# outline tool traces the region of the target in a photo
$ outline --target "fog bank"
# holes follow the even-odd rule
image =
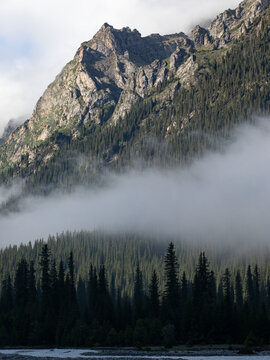
[[[157,232],[163,236],[179,236],[185,239],[208,241],[256,242],[265,243],[269,242],[270,226],[270,120],[266,119],[255,126],[245,126],[238,129],[233,140],[222,153],[210,153],[187,168],[180,168],[170,171],[150,169],[143,171],[134,170],[122,176],[110,175],[107,180],[108,186],[94,189],[77,188],[71,195],[55,194],[48,198],[28,198],[21,203],[22,212],[0,218],[0,232],[1,246],[29,241],[68,230],[101,230],[109,232],[130,231],[149,233]],[[0,188],[0,202],[3,201],[3,192]]]

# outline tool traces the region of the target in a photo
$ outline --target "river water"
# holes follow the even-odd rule
[[[181,360],[179,359],[188,360],[270,360],[270,353],[263,352],[257,355],[229,355],[228,351],[225,355],[209,354],[209,351],[203,351],[201,355],[198,354],[188,355],[180,351],[169,351],[168,353],[162,352],[149,353],[131,350],[124,350],[119,351],[115,350],[68,349],[0,349],[0,359],[12,359],[16,360],[20,359],[32,359],[36,358],[43,359],[53,358],[64,359],[108,359],[126,359],[130,360],[135,359],[144,359],[163,360],[167,359],[174,360]]]

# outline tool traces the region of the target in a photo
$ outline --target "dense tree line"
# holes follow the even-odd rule
[[[219,283],[226,268],[230,268],[234,277],[239,268],[242,276],[246,273],[248,264],[254,267],[256,263],[260,264],[262,281],[266,281],[270,271],[269,261],[270,253],[269,248],[265,245],[251,244],[247,247],[245,243],[241,243],[233,239],[225,244],[219,241],[208,243],[186,241],[177,237],[166,237],[158,235],[141,235],[130,233],[108,234],[98,231],[88,232],[83,231],[74,233],[68,232],[48,237],[47,243],[57,264],[63,259],[64,267],[68,266],[67,259],[72,250],[75,264],[75,281],[78,282],[80,276],[86,279],[89,271],[89,262],[98,269],[100,263],[106,265],[109,286],[114,283],[116,287],[121,289],[121,294],[133,295],[134,269],[139,262],[146,287],[150,284],[152,271],[155,270],[158,276],[161,290],[165,288],[163,273],[163,258],[167,243],[172,240],[176,246],[176,255],[181,265],[181,270],[185,272],[188,280],[193,279],[195,266],[199,252],[203,249],[207,252]],[[15,272],[15,265],[24,257],[28,263],[32,261],[36,270],[36,277],[39,282],[41,278],[39,262],[39,255],[44,244],[44,240],[38,240],[32,243],[10,246],[0,249],[0,283],[8,272],[14,278]]]
[[[185,163],[200,155],[207,149],[220,149],[221,143],[220,139],[230,136],[232,129],[241,123],[253,121],[253,115],[265,115],[270,113],[269,63],[270,59],[269,6],[246,30],[240,39],[233,41],[226,50],[213,50],[204,47],[195,52],[193,58],[198,67],[195,73],[196,81],[188,86],[179,86],[172,101],[166,101],[164,105],[160,100],[169,90],[175,80],[166,81],[134,105],[128,114],[114,125],[110,121],[98,125],[93,122],[83,125],[78,129],[79,135],[73,140],[69,134],[58,131],[41,145],[44,156],[54,147],[59,147],[59,151],[46,164],[42,164],[42,158],[38,159],[35,164],[29,166],[27,156],[21,160],[25,165],[22,169],[10,168],[0,173],[0,181],[6,182],[14,175],[27,178],[28,191],[35,191],[37,185],[60,185],[67,188],[75,183],[94,182],[106,167],[120,172],[127,166],[131,165],[134,159],[141,159],[146,166],[170,166],[181,163]],[[83,161],[78,161],[78,154],[84,154]],[[48,191],[48,187],[44,187],[44,192]]]
[[[0,345],[65,345],[79,346],[160,345],[171,346],[175,344],[212,343],[245,343],[250,346],[270,343],[270,279],[263,280],[258,266],[248,266],[244,278],[238,270],[234,277],[230,269],[226,268],[218,285],[216,277],[204,252],[200,253],[192,279],[188,280],[185,271],[181,271],[176,254],[174,244],[170,243],[165,253],[163,270],[164,290],[160,286],[160,279],[155,270],[152,271],[150,283],[147,287],[138,261],[134,269],[133,291],[131,295],[121,294],[121,289],[112,282],[109,287],[106,267],[102,263],[97,267],[89,264],[88,274],[86,278],[79,277],[77,282],[73,252],[69,254],[65,267],[63,260],[56,262],[47,244],[43,244],[39,256],[40,280],[36,279],[36,270],[33,263],[22,258],[17,262],[14,278],[7,273],[2,283],[0,306]]]

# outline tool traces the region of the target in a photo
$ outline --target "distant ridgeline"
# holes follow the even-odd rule
[[[94,235],[86,248],[87,233],[61,236],[55,243],[51,238],[48,245],[40,242],[32,246],[23,246],[2,251],[1,256],[2,271],[10,266],[16,269],[14,275],[6,271],[1,284],[0,329],[0,346],[44,345],[71,346],[124,346],[163,345],[169,347],[175,344],[244,344],[248,347],[270,344],[270,278],[261,267],[231,262],[230,267],[222,268],[227,260],[216,264],[219,280],[204,252],[199,253],[195,262],[193,253],[189,254],[183,246],[178,257],[172,242],[168,246],[161,243],[147,242],[132,237],[115,241]],[[82,266],[87,275],[83,276],[78,275],[78,255],[82,255]],[[67,254],[76,239],[76,246],[62,261],[59,254]],[[181,262],[186,258],[185,266],[191,272],[188,276]],[[129,286],[124,281],[130,281]]]
[[[196,28],[189,38],[182,33],[163,37],[158,35],[141,38],[138,32],[125,29],[115,30],[106,23],[90,42],[82,44],[75,57],[49,87],[37,105],[32,118],[13,133],[0,148],[0,181],[6,182],[15,177],[25,177],[28,191],[35,191],[36,186],[45,185],[44,191],[48,191],[47,185],[69,187],[77,183],[92,183],[105,168],[119,171],[132,164],[134,159],[139,159],[147,166],[170,166],[187,162],[200,155],[207,149],[220,149],[220,138],[228,137],[235,125],[245,122],[251,122],[253,115],[270,115],[270,59],[269,2],[260,0],[246,0],[235,10],[229,10],[217,18],[208,29]],[[109,101],[97,108],[92,103],[95,99],[94,90],[100,94],[100,102]],[[137,42],[151,48],[148,52],[136,52]],[[67,106],[61,102],[64,96],[71,96]],[[176,50],[166,58],[169,45]],[[76,109],[80,109],[79,115],[71,118]],[[129,46],[125,53],[119,46]],[[68,89],[75,86],[72,97]],[[126,75],[131,71],[134,81]],[[105,74],[101,73],[102,66],[106,69]],[[107,43],[116,49],[106,48]],[[109,82],[103,85],[103,79]]]

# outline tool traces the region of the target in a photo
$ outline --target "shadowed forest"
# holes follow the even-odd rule
[[[54,254],[45,243],[38,255],[39,281],[33,261],[27,261],[23,256],[15,265],[14,277],[7,272],[2,283],[0,318],[0,345],[108,346],[128,346],[163,345],[167,347],[177,344],[244,344],[248,346],[260,345],[269,343],[270,319],[270,279],[264,280],[257,265],[253,266],[247,265],[246,272],[243,277],[241,270],[226,268],[220,276],[219,283],[204,252],[200,254],[193,272],[193,279],[188,279],[185,271],[180,272],[174,244],[171,242],[163,255],[162,276],[158,275],[156,270],[152,268],[149,284],[146,283],[139,261],[133,269],[132,291],[130,295],[115,284],[115,277],[111,276],[109,285],[106,266],[101,262],[97,267],[89,262],[87,278],[77,277],[73,251],[67,258],[56,263]]]

